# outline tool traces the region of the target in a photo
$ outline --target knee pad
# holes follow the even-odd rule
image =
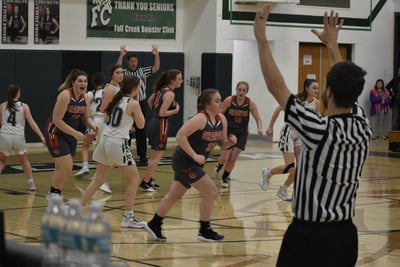
[[[291,168],[295,168],[295,163],[293,162],[289,164],[288,164],[283,171],[282,174],[288,173]]]

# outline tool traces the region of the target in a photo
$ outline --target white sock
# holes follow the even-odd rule
[[[28,183],[33,182],[34,182],[33,179],[34,178],[31,178],[27,179],[27,181]]]
[[[83,168],[88,168],[88,162],[86,161],[87,162],[83,162]]]
[[[285,192],[287,192],[288,187],[284,184],[282,186],[282,190]]]
[[[123,214],[127,217],[134,216],[134,212],[132,210],[130,211],[125,211],[125,214]]]

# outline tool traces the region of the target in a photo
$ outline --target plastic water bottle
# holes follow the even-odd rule
[[[84,258],[82,248],[82,235],[83,231],[82,208],[79,199],[75,199],[68,200],[68,207],[66,210],[65,222],[64,227],[61,233],[60,243],[59,243],[63,250],[64,254],[65,267],[77,267],[83,265]]]
[[[45,213],[42,218],[41,229],[41,236],[43,247],[42,267],[56,267],[61,266],[65,263],[63,261],[64,257],[62,249],[58,245],[60,233],[63,227],[64,221],[63,209],[64,205],[63,200],[61,196],[51,196],[49,199],[48,206]]]
[[[85,253],[86,258],[85,262],[87,267],[91,267],[110,266],[111,240],[111,227],[105,219],[103,215],[103,206],[101,202],[91,202],[89,209],[89,213],[85,223],[84,232],[83,245]]]

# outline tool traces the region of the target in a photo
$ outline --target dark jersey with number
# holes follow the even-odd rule
[[[228,127],[228,133],[231,133],[231,131],[238,130],[247,131],[248,126],[249,122],[250,108],[250,99],[246,96],[244,103],[240,106],[236,101],[236,95],[235,95],[231,97],[231,103],[228,109],[226,110],[225,115],[227,119]]]
[[[200,113],[207,117],[207,123],[204,129],[196,131],[188,137],[188,141],[193,150],[198,154],[203,155],[207,158],[216,145],[220,143],[223,139],[223,125],[221,119],[218,114],[215,119],[215,124],[212,124],[211,120],[209,116],[206,112],[203,111]],[[192,160],[194,160],[179,146],[177,146],[176,151],[176,156],[182,156],[187,157]]]
[[[84,94],[82,94],[77,98],[79,99],[75,99],[74,95],[73,90],[74,89],[70,88],[67,89],[70,95],[70,101],[68,105],[67,109],[62,120],[72,128],[77,130],[81,119],[81,117],[85,112],[87,107]],[[46,129],[49,134],[53,135],[57,134],[61,135],[70,136],[63,132],[58,129],[52,121],[52,114],[51,114],[47,124],[47,128]]]

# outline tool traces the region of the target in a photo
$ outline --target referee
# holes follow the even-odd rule
[[[338,33],[343,24],[343,20],[338,20],[338,14],[331,12],[329,17],[325,12],[324,19],[324,28],[321,32],[311,30],[327,47],[332,66],[326,77],[326,86],[323,96],[324,104],[327,108],[328,116],[322,117],[312,111],[305,108],[291,93],[274,61],[265,32],[265,27],[271,7],[267,4],[256,13],[254,28],[254,33],[257,41],[261,68],[268,88],[271,93],[285,111],[285,121],[299,132],[303,145],[299,158],[299,162],[295,179],[293,201],[292,205],[294,217],[283,238],[276,266],[332,266],[339,267],[356,265],[358,253],[358,242],[357,229],[351,220],[355,213],[355,206],[356,196],[363,165],[367,157],[369,148],[369,140],[372,134],[372,128],[363,110],[356,102],[364,87],[366,72],[352,62],[342,60],[337,43]]]
[[[140,78],[140,83],[141,85],[139,97],[139,101],[142,113],[146,118],[146,112],[148,104],[146,98],[146,86],[147,78],[158,71],[160,67],[160,60],[159,53],[157,45],[152,45],[152,53],[154,56],[154,61],[153,66],[148,66],[142,67],[138,65],[139,62],[137,54],[129,54],[127,57],[127,66],[124,70],[124,77],[129,76],[135,76]],[[146,126],[142,129],[138,128],[134,123],[136,141],[137,153],[140,159],[137,165],[140,166],[148,166],[147,154]],[[120,54],[116,64],[122,65],[123,59],[127,53],[126,45],[122,45],[120,48]]]

